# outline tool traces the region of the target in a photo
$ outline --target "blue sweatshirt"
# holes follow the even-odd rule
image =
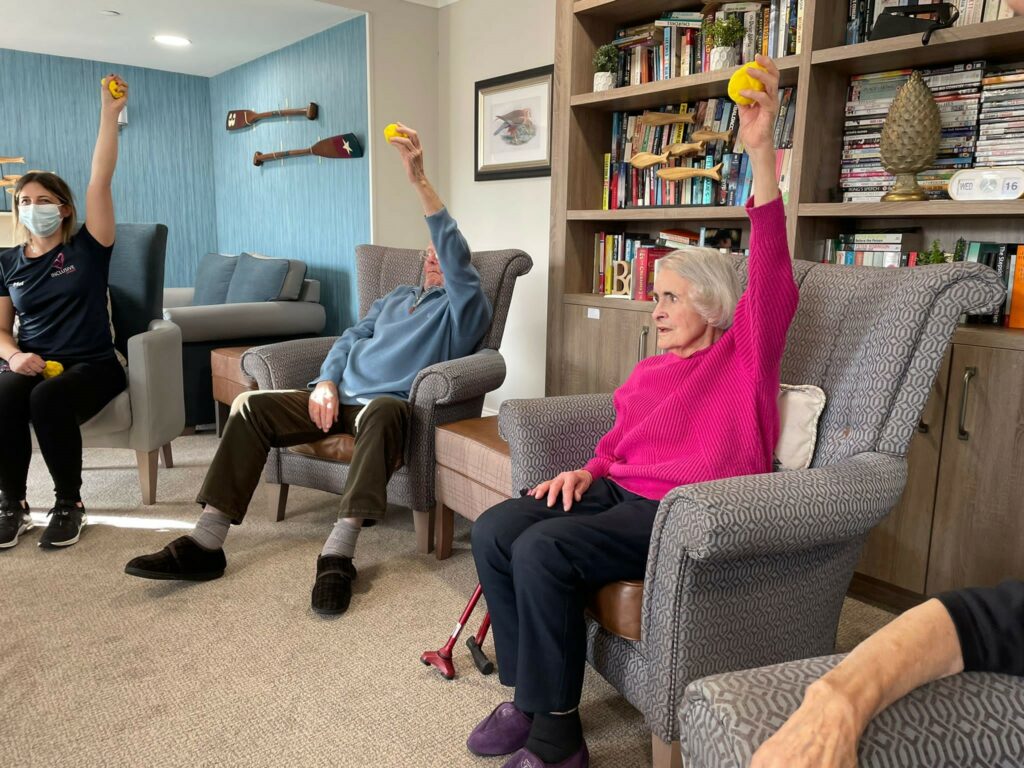
[[[420,370],[430,365],[470,354],[491,322],[492,309],[480,286],[480,275],[470,261],[470,249],[447,210],[425,217],[445,280],[445,286],[425,290],[420,286],[400,286],[374,303],[364,318],[346,331],[334,344],[321,367],[319,377],[310,383],[311,388],[321,381],[333,381],[338,387],[341,401],[348,405],[364,404],[381,395],[408,400],[412,383]]]

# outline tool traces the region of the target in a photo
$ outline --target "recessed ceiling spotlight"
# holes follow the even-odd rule
[[[163,45],[175,47],[183,47],[191,45],[191,41],[188,39],[183,37],[172,35],[155,35],[153,39],[158,43]]]
[[[99,13],[106,16],[115,17],[121,15],[119,11],[113,10],[100,10]]]

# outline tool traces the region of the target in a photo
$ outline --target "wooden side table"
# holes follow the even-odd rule
[[[241,370],[241,357],[250,347],[228,347],[211,350],[212,387],[216,408],[216,435],[221,436],[229,414],[231,405],[238,394],[259,389],[257,383]]]

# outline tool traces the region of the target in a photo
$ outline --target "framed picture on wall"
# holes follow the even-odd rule
[[[551,124],[553,93],[553,65],[541,67],[475,82],[475,180],[479,181],[551,176]]]

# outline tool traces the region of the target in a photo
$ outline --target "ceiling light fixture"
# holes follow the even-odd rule
[[[191,45],[191,41],[188,39],[183,37],[172,35],[155,35],[153,39],[159,44],[174,47],[183,47]]]

